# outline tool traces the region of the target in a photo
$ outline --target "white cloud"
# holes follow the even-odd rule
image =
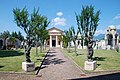
[[[53,19],[52,20],[52,26],[65,26],[66,24],[66,19],[64,18],[57,17]]]
[[[100,34],[105,34],[106,30],[96,30],[95,35],[96,36],[98,36]]]
[[[119,14],[115,16],[114,19],[120,19],[120,14]]]
[[[58,12],[57,15],[58,16],[62,16],[64,14],[62,12]]]

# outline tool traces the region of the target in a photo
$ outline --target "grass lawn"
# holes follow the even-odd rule
[[[94,50],[94,57],[93,55],[95,61],[96,59],[97,62],[97,67],[96,71],[105,70],[120,70],[120,53],[117,52],[113,50],[114,51],[110,50]],[[77,50],[77,53],[80,55],[76,56],[75,52],[74,54],[74,49],[71,49],[71,53],[67,53],[69,52],[65,49],[61,49],[65,54],[66,55],[72,58],[77,64],[83,68],[84,68],[84,63],[87,58],[87,50],[85,49],[81,49]]]
[[[13,50],[0,50],[0,71],[6,71],[21,72],[22,70],[22,62],[26,61],[25,60],[25,58],[24,49],[19,49],[15,51]],[[38,50],[38,57],[37,57],[35,52],[35,48],[32,48],[31,53],[31,59],[34,63],[35,61],[35,66],[36,66],[40,65],[40,61],[36,59],[41,59],[46,55],[44,54],[48,51],[46,49],[46,51],[42,53],[41,54]]]

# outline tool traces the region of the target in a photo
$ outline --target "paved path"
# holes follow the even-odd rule
[[[50,49],[50,50],[47,57],[45,62],[43,66],[42,65],[43,69],[42,68],[40,72],[39,71],[39,75],[41,75],[40,79],[41,78],[43,80],[62,80],[71,79],[80,78],[80,74],[84,74],[83,73],[72,61],[67,58],[69,57],[64,56],[64,55],[60,50],[56,48],[56,49],[54,48],[52,49]]]
[[[120,80],[120,71],[116,72],[110,72],[102,73],[104,72],[100,73],[102,72],[99,73],[85,74],[87,76],[81,76],[81,74],[84,74],[74,63],[65,56],[64,55],[59,49],[51,49],[50,52],[49,52],[45,62],[43,66],[41,67],[44,69],[41,69],[38,76],[36,77],[35,75],[31,75],[24,73],[8,73],[0,72],[0,80],[64,80],[68,79],[73,80]]]

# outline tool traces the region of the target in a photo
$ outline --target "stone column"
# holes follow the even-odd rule
[[[52,36],[50,34],[50,47],[52,47]]]
[[[56,48],[58,44],[58,36],[56,34]]]
[[[63,44],[62,40],[61,42],[60,40],[60,47],[63,48],[62,44],[63,46]],[[63,39],[63,36],[62,37]]]

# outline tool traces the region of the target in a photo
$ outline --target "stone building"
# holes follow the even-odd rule
[[[116,30],[116,27],[112,25],[108,27],[106,33],[105,32],[105,37],[106,49],[115,49],[119,42],[119,35]]]
[[[62,47],[62,41],[60,41],[60,37],[62,33],[63,34],[65,33],[61,30],[54,27],[49,29],[48,30],[49,36],[46,40],[46,45],[49,47]]]
[[[10,39],[9,38],[3,39],[5,38],[0,38],[0,50],[7,49],[15,48],[19,48],[21,45],[21,41],[18,39],[15,40],[15,42],[10,41]]]

